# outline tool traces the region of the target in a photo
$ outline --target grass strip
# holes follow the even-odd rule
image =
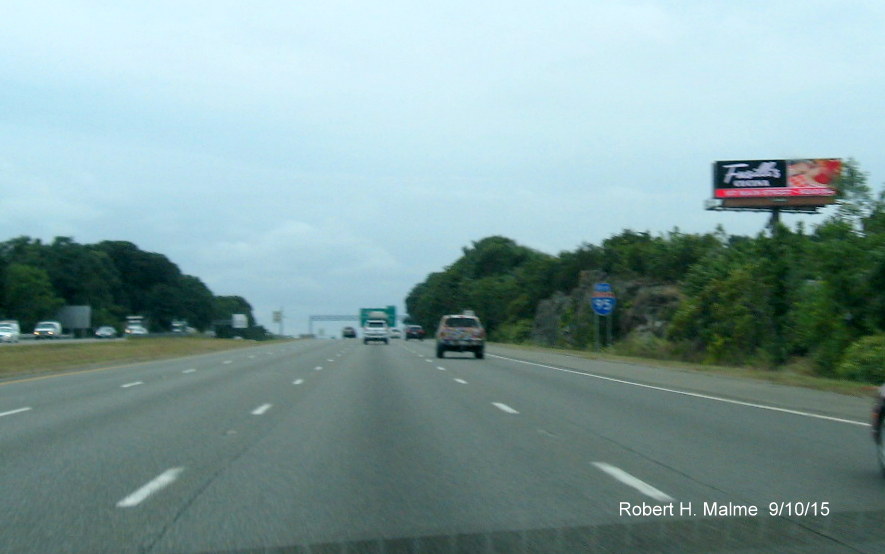
[[[0,347],[0,378],[5,377],[40,374],[115,365],[119,365],[180,357],[256,346],[258,343],[251,341],[190,337],[165,337],[161,338],[144,338],[84,343],[73,340],[66,340],[36,345],[12,345]]]

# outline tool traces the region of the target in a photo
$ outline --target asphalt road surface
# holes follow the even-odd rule
[[[317,340],[278,344],[159,362],[0,383],[0,552],[464,552],[697,551],[882,552],[885,548],[885,481],[878,472],[867,420],[868,400],[729,378],[489,346],[485,361],[454,353],[435,359],[432,340],[363,345],[359,340]]]

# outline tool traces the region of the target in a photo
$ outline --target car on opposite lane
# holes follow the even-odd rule
[[[128,325],[125,330],[125,334],[128,336],[145,336],[149,335],[149,331],[145,327],[141,325]]]
[[[18,322],[13,320],[6,321],[0,321],[0,342],[17,343],[20,337],[20,327]]]
[[[33,331],[34,339],[51,339],[60,338],[62,334],[62,327],[60,323],[56,321],[42,321],[37,323]]]
[[[117,337],[117,332],[115,328],[111,326],[100,326],[94,333],[96,338],[102,338],[111,339]]]

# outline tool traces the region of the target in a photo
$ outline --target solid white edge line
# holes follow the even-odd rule
[[[519,412],[505,404],[497,402],[493,402],[492,404],[499,409],[507,413],[514,414],[519,414]]]
[[[578,375],[644,388],[726,403],[767,410],[836,422],[869,427],[869,423],[828,416],[795,410],[742,401],[702,394],[683,391],[645,384],[568,369],[490,354],[489,356],[501,359]]]
[[[122,508],[135,507],[153,494],[164,488],[175,481],[185,468],[179,467],[170,469],[160,475],[117,503],[117,507]]]
[[[24,407],[22,408],[0,413],[0,417],[11,415],[27,411],[29,411],[33,408],[29,407]]]
[[[591,462],[594,466],[621,482],[637,490],[643,494],[661,502],[673,502],[673,498],[652,486],[622,470],[609,464],[601,462]]]
[[[268,411],[272,406],[272,404],[265,404],[261,406],[260,406],[251,412],[253,416],[254,415],[262,415]]]

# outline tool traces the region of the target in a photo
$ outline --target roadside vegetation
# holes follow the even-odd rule
[[[752,368],[804,376],[879,384],[885,381],[885,195],[874,198],[856,161],[846,162],[836,208],[830,216],[809,230],[802,223],[791,229],[779,224],[753,237],[727,235],[721,228],[707,234],[685,234],[676,229],[662,235],[626,230],[595,245],[585,243],[575,250],[550,255],[520,245],[507,237],[492,236],[473,243],[456,262],[414,286],[406,300],[406,307],[415,322],[433,330],[440,315],[472,308],[482,319],[493,341],[592,350],[599,335],[606,343],[607,328],[596,329],[597,320],[589,305],[594,282],[611,282],[619,300],[613,316],[609,353],[700,364]]]
[[[121,330],[127,315],[140,315],[146,318],[151,331],[169,331],[173,320],[186,320],[190,326],[202,331],[215,327],[220,336],[230,336],[230,325],[212,325],[219,321],[229,321],[233,313],[247,314],[249,328],[248,338],[265,338],[264,328],[256,328],[251,305],[241,296],[217,296],[197,277],[185,274],[164,255],[140,250],[136,245],[125,241],[103,241],[96,244],[79,244],[69,237],[57,237],[50,243],[23,236],[0,243],[0,319],[18,320],[23,331],[32,329],[37,321],[54,318],[57,311],[64,305],[91,305],[93,327],[109,325]]]

